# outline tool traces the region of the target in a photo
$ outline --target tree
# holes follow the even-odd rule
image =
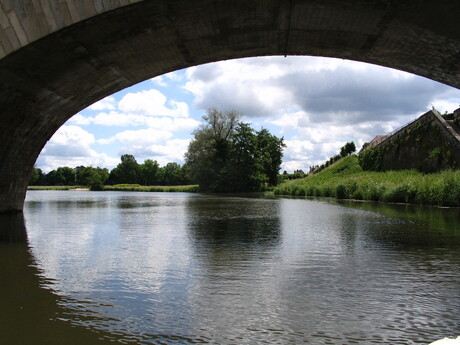
[[[213,183],[218,175],[219,167],[216,161],[217,154],[216,143],[209,129],[204,128],[194,132],[194,139],[189,144],[187,152],[185,154],[185,160],[188,168],[187,173],[188,177],[195,183],[198,183],[203,191],[213,190]]]
[[[134,157],[134,156],[127,154],[121,155],[121,163],[118,164],[117,167],[112,170],[109,177],[109,182],[112,184],[124,184],[122,183],[131,184],[138,184],[142,183],[142,177],[141,168]]]
[[[202,117],[207,124],[201,129],[209,130],[214,140],[223,142],[227,141],[234,131],[234,129],[242,115],[233,110],[223,113],[219,111],[215,108],[208,109],[208,114]]]
[[[356,151],[356,147],[354,143],[355,142],[348,142],[341,148],[340,152],[340,156],[343,157],[345,157],[355,152]]]
[[[46,184],[49,185],[55,185],[68,186],[75,185],[76,181],[75,170],[69,167],[59,167],[55,170],[53,170],[49,172],[46,176]]]
[[[103,186],[109,177],[109,173],[107,169],[98,167],[95,168],[90,166],[88,167],[83,166],[79,166],[75,168],[76,174],[76,180],[78,185],[86,186],[90,186],[91,190],[101,190]]]
[[[92,174],[92,169],[94,169],[94,168],[82,166],[79,166],[75,168],[76,174],[76,184],[78,185],[85,186],[89,186],[89,180]]]
[[[235,128],[234,132],[230,138],[230,142],[229,159],[225,162],[222,176],[223,178],[220,184],[221,191],[230,192],[252,191],[259,190],[265,181],[267,176],[263,173],[263,166],[261,165],[260,152],[258,152],[257,137],[254,133],[254,131],[248,124],[240,122]]]
[[[41,185],[45,184],[45,176],[41,169],[38,168],[37,169],[35,165],[32,170],[31,176],[29,181],[29,185]]]
[[[281,167],[283,154],[283,150],[286,146],[284,143],[284,138],[279,138],[273,135],[266,129],[262,129],[257,132],[257,136],[258,150],[261,156],[261,162],[263,169],[264,173],[267,177],[268,181],[267,181],[270,186],[274,186],[278,184],[279,171]]]
[[[169,162],[171,163],[168,163],[162,168],[163,172],[163,184],[166,185],[181,185],[186,184],[186,182],[185,169],[179,165],[180,164],[173,162]]]
[[[144,163],[139,167],[141,167],[142,183],[144,185],[155,185],[159,184],[161,179],[159,163],[155,160],[148,159],[144,161]]]
[[[194,182],[199,184],[201,189],[205,191],[218,191],[223,183],[223,168],[228,158],[229,144],[229,140],[241,115],[234,111],[230,111],[223,113],[214,108],[208,110],[207,115],[203,116],[204,124],[199,128],[193,132],[194,138],[190,143],[185,156],[188,177]]]
[[[97,167],[97,168],[88,167],[91,172],[91,174],[88,180],[88,184],[93,191],[102,190],[104,185],[107,180],[109,176],[108,170]]]
[[[239,122],[240,115],[234,111],[223,113],[211,108],[203,118],[205,122],[199,129],[194,132],[194,138],[190,143],[185,156],[188,175],[193,182],[198,183],[202,191],[225,192],[236,192],[260,190],[265,184],[270,183],[276,184],[281,163],[283,145],[283,140],[271,135],[265,128],[256,133],[247,123]]]

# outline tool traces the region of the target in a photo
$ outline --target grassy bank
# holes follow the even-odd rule
[[[104,186],[102,191],[129,191],[152,192],[198,192],[198,185],[194,185],[172,186],[149,186],[131,185],[123,184],[125,185]]]
[[[275,188],[275,194],[280,195],[305,196],[332,197],[340,199],[372,200],[377,201],[407,203],[442,206],[460,206],[460,171],[446,171],[430,174],[425,174],[412,170],[379,172],[363,171],[359,165],[357,157],[353,155],[342,159],[319,173],[300,180],[288,181]]]
[[[142,186],[138,185],[122,184],[124,185],[104,186],[101,191],[129,191],[152,192],[198,192],[198,185],[171,186]],[[89,190],[89,187],[85,186],[29,186],[27,190]]]
[[[88,189],[88,187],[80,186],[28,186],[28,190],[63,190],[82,189]]]

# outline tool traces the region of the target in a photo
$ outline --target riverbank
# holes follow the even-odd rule
[[[33,190],[37,191],[44,190],[83,190],[81,189],[89,190],[89,188],[88,187],[80,186],[28,186],[27,190]]]
[[[145,186],[125,184],[124,185],[104,186],[100,191],[129,191],[152,192],[198,192],[199,187],[196,185],[169,186]],[[80,191],[85,190],[87,191],[91,189],[86,186],[29,186],[27,190],[61,190]]]
[[[440,206],[460,207],[460,171],[449,170],[437,173],[424,174],[414,170],[389,171],[383,172],[363,171],[359,165],[357,156],[353,155],[342,159],[319,173],[307,177],[303,179],[288,181],[275,188],[274,193],[278,195],[303,196],[332,197],[339,199],[350,199],[405,203]]]
[[[152,192],[198,192],[200,186],[196,185],[190,185],[168,186],[151,186],[131,185],[127,184],[125,185],[104,186],[102,190],[105,191],[129,191]]]

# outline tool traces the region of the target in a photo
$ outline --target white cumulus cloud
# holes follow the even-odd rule
[[[146,129],[136,130],[127,130],[119,133],[107,139],[99,139],[97,143],[104,144],[108,144],[117,141],[124,144],[137,145],[143,145],[161,142],[166,140],[172,137],[172,133],[167,131],[150,128]]]
[[[168,101],[166,96],[155,88],[134,93],[128,93],[118,102],[118,109],[125,113],[129,113],[143,115],[157,116],[188,117],[189,115],[189,109],[187,103],[173,100]]]
[[[184,155],[187,150],[190,140],[191,139],[172,139],[166,141],[162,143],[147,145],[134,144],[129,147],[125,147],[121,149],[120,154],[124,153],[129,151],[122,151],[128,149],[134,156],[140,160],[151,159],[157,160],[160,165],[163,166],[170,162],[176,162],[183,165],[184,159]]]
[[[95,143],[95,139],[94,135],[77,126],[69,125],[64,125],[59,129],[46,145],[42,151],[37,161],[37,165],[46,172],[57,168],[63,166],[75,167],[81,165],[89,165],[105,167],[112,167],[116,164],[116,160],[103,153],[99,153],[90,147]]]

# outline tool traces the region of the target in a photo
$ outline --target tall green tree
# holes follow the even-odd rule
[[[218,191],[225,179],[223,168],[228,158],[229,144],[229,140],[241,115],[235,111],[221,112],[212,107],[203,118],[204,122],[198,129],[193,132],[194,138],[190,143],[185,156],[188,177],[194,182],[199,184],[201,189],[205,191]]]
[[[352,142],[348,142],[342,147],[340,151],[340,155],[341,157],[345,157],[355,152],[356,151],[356,147],[353,141]]]
[[[134,157],[134,156],[127,154],[121,155],[121,162],[111,172],[109,178],[109,183],[114,184],[121,184],[125,183],[130,184],[142,184],[142,175],[141,168]]]
[[[99,168],[100,167],[95,168],[89,167],[91,173],[88,179],[88,184],[86,185],[90,186],[91,191],[92,190],[102,190],[104,185],[107,180],[109,176],[108,170],[107,169]]]
[[[256,133],[248,124],[239,121],[241,115],[235,112],[223,113],[211,108],[207,115],[203,117],[204,123],[199,129],[194,132],[194,138],[190,143],[185,156],[188,175],[193,182],[198,183],[202,191],[229,192],[254,191],[260,189],[266,184],[271,183],[276,184],[277,177],[281,163],[282,151],[284,145],[283,140],[271,135],[266,129]]]
[[[204,191],[208,191],[213,189],[214,182],[218,176],[219,166],[217,163],[217,158],[216,142],[213,137],[210,130],[205,128],[194,132],[194,139],[189,144],[187,152],[185,154],[185,160],[188,168],[187,173],[189,178],[195,183],[199,184],[201,189]]]
[[[283,150],[286,146],[284,142],[284,138],[279,138],[272,134],[266,129],[262,129],[256,133],[257,137],[257,141],[258,149],[260,156],[260,162],[263,168],[263,171],[266,176],[268,185],[273,186],[278,185],[279,173],[281,167],[283,154]]]
[[[45,175],[41,169],[34,166],[32,170],[31,176],[29,181],[29,185],[42,185],[46,183],[45,180]]]
[[[230,138],[230,148],[228,160],[224,163],[224,175],[221,183],[222,191],[230,192],[249,191],[255,191],[261,188],[266,179],[261,163],[260,154],[258,150],[257,136],[255,134],[253,129],[248,124],[240,122],[235,128],[234,132]]]
[[[87,186],[94,187],[91,189],[102,189],[102,187],[105,183],[109,176],[108,169],[104,168],[96,167],[96,168],[89,166],[87,167],[83,166],[79,166],[75,168],[76,174],[76,181],[77,185]]]
[[[148,159],[144,161],[144,162],[141,166],[142,184],[145,185],[150,185],[150,186],[159,184],[161,179],[159,163],[155,160]]]
[[[173,162],[169,162],[165,166],[160,169],[162,169],[163,181],[162,181],[164,185],[183,185],[187,183],[187,179],[185,175],[185,170],[182,166],[177,163]]]
[[[51,171],[47,174],[46,175],[46,184],[48,185],[52,185],[71,186],[76,184],[76,174],[75,170],[69,167],[59,167],[56,169]]]

